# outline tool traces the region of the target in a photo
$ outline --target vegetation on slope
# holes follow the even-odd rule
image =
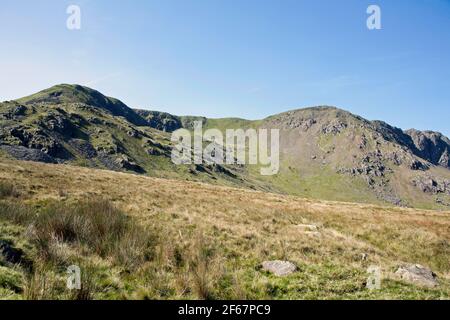
[[[4,190],[0,202],[0,239],[21,254],[19,261],[0,261],[0,296],[4,298],[61,299],[251,299],[325,299],[429,299],[450,298],[450,278],[449,213],[324,201],[314,201],[279,195],[177,180],[170,180],[69,166],[2,160],[0,164],[0,190]],[[438,275],[439,287],[431,289],[405,283],[396,278],[393,273],[402,263],[419,263],[432,269]],[[275,259],[290,260],[298,266],[298,272],[280,279],[260,269],[261,261]],[[66,267],[74,263],[82,268],[82,290],[69,291],[66,287]],[[383,276],[382,289],[371,291],[366,288],[367,268],[372,265],[381,267]],[[317,232],[306,232],[300,227],[304,224],[317,226]]]
[[[133,110],[116,99],[107,97],[95,90],[81,86],[64,84],[55,86],[28,97],[0,104],[0,150],[17,159],[56,163],[62,163],[171,178],[185,179],[221,185],[241,187],[321,199],[379,203],[421,208],[444,209],[450,208],[450,183],[449,156],[450,140],[440,134],[431,132],[404,131],[379,121],[369,121],[345,111],[332,107],[316,107],[290,111],[255,121],[233,118],[213,119],[191,116],[177,116],[155,111]],[[202,121],[204,130],[214,128],[224,131],[228,129],[273,128],[280,130],[280,154],[282,166],[278,176],[264,177],[259,174],[257,166],[213,166],[206,164],[175,166],[171,160],[170,132],[182,127],[192,129],[193,121]]]

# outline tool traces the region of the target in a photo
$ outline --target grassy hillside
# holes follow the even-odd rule
[[[67,164],[141,174],[155,177],[172,178],[286,194],[318,199],[378,204],[393,204],[397,206],[445,210],[450,209],[450,140],[439,133],[413,130],[403,131],[380,121],[371,121],[337,108],[325,106],[294,110],[253,121],[235,118],[210,119],[198,116],[177,116],[162,112],[143,110],[133,110],[117,99],[107,97],[95,90],[83,86],[62,84],[52,87],[30,96],[13,101],[0,103],[0,151],[15,159]],[[215,128],[224,132],[228,129],[278,129],[280,133],[280,171],[274,176],[261,176],[258,166],[192,164],[188,165],[174,165],[171,159],[172,145],[170,139],[171,132],[180,128],[192,129],[194,121],[202,121],[204,130]]]
[[[22,251],[19,263],[0,259],[0,297],[18,299],[26,298],[99,299],[175,299],[240,298],[297,299],[450,299],[450,213],[340,202],[316,201],[294,197],[178,180],[172,180],[73,166],[37,163],[3,159],[0,163],[0,241],[6,241],[11,248]],[[439,287],[427,288],[400,281],[393,273],[403,263],[421,264],[432,269],[438,275]],[[290,260],[298,267],[298,271],[286,277],[277,277],[260,269],[262,261],[274,259]],[[70,293],[65,287],[66,267],[75,263],[82,268],[83,290]],[[371,265],[380,266],[383,277],[381,290],[366,290],[367,269]],[[303,225],[315,226],[313,232]]]

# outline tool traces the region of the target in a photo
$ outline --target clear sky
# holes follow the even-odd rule
[[[255,119],[291,109],[316,105],[335,105],[372,120],[380,119],[404,129],[412,128],[438,130],[450,137],[450,0],[327,0],[166,0],[152,1],[70,0],[0,0],[0,100],[9,100],[30,94],[59,83],[78,83],[92,87],[106,94],[120,99],[131,107],[160,110],[182,115],[188,114],[222,117],[234,116]],[[66,28],[66,9],[71,3],[81,7],[81,30],[71,31]],[[382,30],[368,30],[366,26],[367,8],[372,3],[381,7]]]

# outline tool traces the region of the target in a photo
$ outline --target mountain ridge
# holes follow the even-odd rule
[[[161,177],[178,178],[330,200],[381,203],[428,208],[448,208],[450,204],[450,140],[442,134],[437,132],[399,129],[382,121],[371,121],[342,109],[331,106],[320,106],[291,110],[258,120],[231,118],[214,119],[198,116],[177,116],[165,112],[131,109],[119,100],[105,96],[97,91],[83,86],[62,84],[52,87],[30,96],[0,104],[0,148],[7,155],[18,159],[44,162],[69,163],[112,170],[127,171]],[[217,128],[221,130],[241,128],[276,128],[280,130],[281,171],[277,176],[269,178],[259,176],[254,166],[220,166],[206,165],[175,166],[170,159],[171,148],[170,133],[180,128],[193,129],[193,121],[202,121],[204,129]]]

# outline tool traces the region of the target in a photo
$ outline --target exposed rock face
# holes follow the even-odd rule
[[[361,159],[357,167],[349,168],[340,168],[337,172],[354,176],[358,176],[362,177],[369,187],[374,190],[378,198],[398,206],[403,205],[402,201],[389,186],[387,175],[394,172],[391,168],[384,163],[390,161],[395,162],[400,160],[394,156],[392,160],[389,156],[385,156],[379,149],[374,152],[370,152]]]
[[[172,132],[178,129],[182,128],[182,124],[180,118],[167,113],[154,111],[142,110],[135,110],[139,115],[146,119],[149,125],[153,128],[163,131],[168,132]]]
[[[167,146],[165,146],[152,139],[147,138],[143,140],[142,147],[146,150],[146,154],[156,156],[165,155],[169,158],[171,153],[171,148]]]
[[[71,157],[68,151],[56,140],[38,127],[38,128],[19,125],[7,128],[0,128],[0,138],[3,143],[13,146],[19,146],[31,149],[37,149],[53,158],[67,159]],[[15,151],[15,154],[19,154],[22,149],[7,149]],[[12,154],[10,155],[14,156],[16,155]]]
[[[114,161],[120,169],[123,169],[133,171],[138,173],[142,173],[146,171],[145,170],[134,162],[130,160],[127,156],[123,155],[119,156],[121,157],[116,158],[116,160]]]
[[[48,163],[59,163],[56,159],[41,151],[42,150],[28,148],[21,146],[0,145],[0,149],[5,151],[14,158],[26,161],[32,161]]]
[[[97,152],[93,146],[88,142],[84,140],[80,139],[70,139],[69,142],[70,145],[77,150],[77,152],[87,159],[92,159],[96,157],[97,156]]]
[[[282,125],[283,130],[284,129],[296,129],[298,128],[302,130],[300,131],[306,131],[310,128],[315,124],[316,124],[316,120],[312,118],[295,117],[287,118],[291,115],[288,113],[284,117],[276,119],[273,121],[273,125]]]
[[[408,165],[411,170],[420,170],[424,171],[430,168],[427,165],[420,161],[416,160],[411,160]]]
[[[13,117],[14,116],[22,116],[26,114],[24,113],[28,110],[27,109],[26,107],[22,105],[19,105],[17,106],[13,109],[11,113]]]
[[[450,195],[450,180],[438,178],[430,176],[426,175],[428,176],[419,176],[413,179],[413,185],[420,189],[422,192],[434,194],[439,194],[441,193]]]
[[[72,124],[66,115],[56,114],[49,114],[44,117],[38,121],[38,125],[42,126],[42,127],[54,132],[58,133],[64,136],[72,136],[74,129],[73,125]]]
[[[382,134],[383,138],[388,141],[397,143],[405,147],[406,150],[432,164],[450,168],[449,158],[450,140],[439,132],[427,131],[420,131],[413,129],[402,131],[401,129],[393,127],[381,121],[372,121],[372,125],[375,130]],[[428,168],[422,163],[411,163],[410,166],[412,170],[425,170]]]
[[[262,269],[266,271],[270,272],[279,277],[285,276],[289,275],[293,273],[297,270],[297,267],[292,262],[286,261],[274,260],[276,261],[264,261],[262,264]]]
[[[397,275],[403,280],[411,283],[420,285],[428,287],[434,287],[438,286],[437,276],[431,270],[420,265],[416,264],[417,265],[412,265],[404,266],[400,267],[395,273]]]
[[[446,149],[444,153],[441,156],[439,160],[438,164],[444,167],[450,168],[450,156],[449,149]]]
[[[420,131],[412,129],[405,131],[411,138],[419,156],[424,159],[436,165],[440,165],[450,169],[449,156],[450,144],[450,140],[439,132],[427,131]]]
[[[335,135],[341,132],[346,128],[347,128],[347,124],[337,119],[323,125],[322,129],[322,133],[327,134],[331,134]]]

